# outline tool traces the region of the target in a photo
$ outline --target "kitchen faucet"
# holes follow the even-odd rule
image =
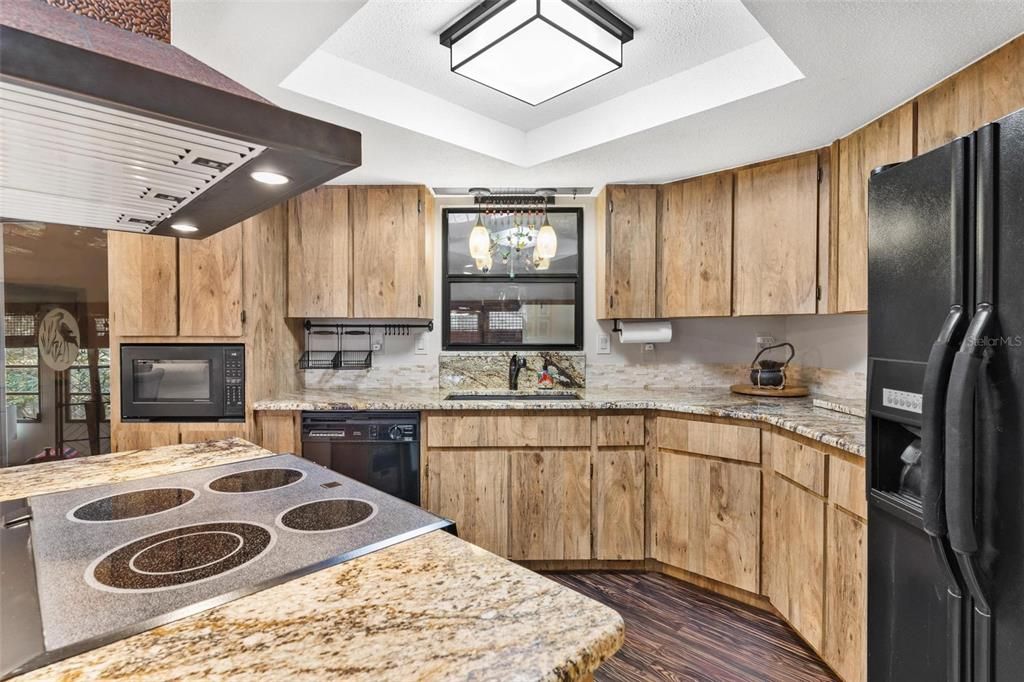
[[[508,384],[509,390],[518,390],[518,378],[520,370],[526,367],[527,362],[525,358],[521,358],[516,354],[512,354],[509,365]]]

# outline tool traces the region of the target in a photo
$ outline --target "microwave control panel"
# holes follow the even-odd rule
[[[224,348],[225,403],[225,416],[245,415],[245,371],[244,346]]]

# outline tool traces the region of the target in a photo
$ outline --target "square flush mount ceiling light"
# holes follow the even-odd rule
[[[440,43],[451,49],[451,71],[529,104],[535,106],[622,67],[622,45],[633,38],[633,28],[593,0],[484,0],[440,34]]]

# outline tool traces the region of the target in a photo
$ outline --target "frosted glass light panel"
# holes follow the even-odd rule
[[[622,67],[622,44],[632,38],[632,29],[600,5],[579,0],[505,0],[490,6],[480,5],[441,34],[441,42],[451,48],[451,67],[452,71],[531,105],[537,105]]]

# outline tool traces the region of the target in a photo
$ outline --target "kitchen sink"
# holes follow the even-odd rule
[[[577,393],[493,393],[489,394],[479,393],[450,393],[443,400],[452,401],[506,401],[510,400],[519,401],[557,401],[582,400],[581,396]]]

